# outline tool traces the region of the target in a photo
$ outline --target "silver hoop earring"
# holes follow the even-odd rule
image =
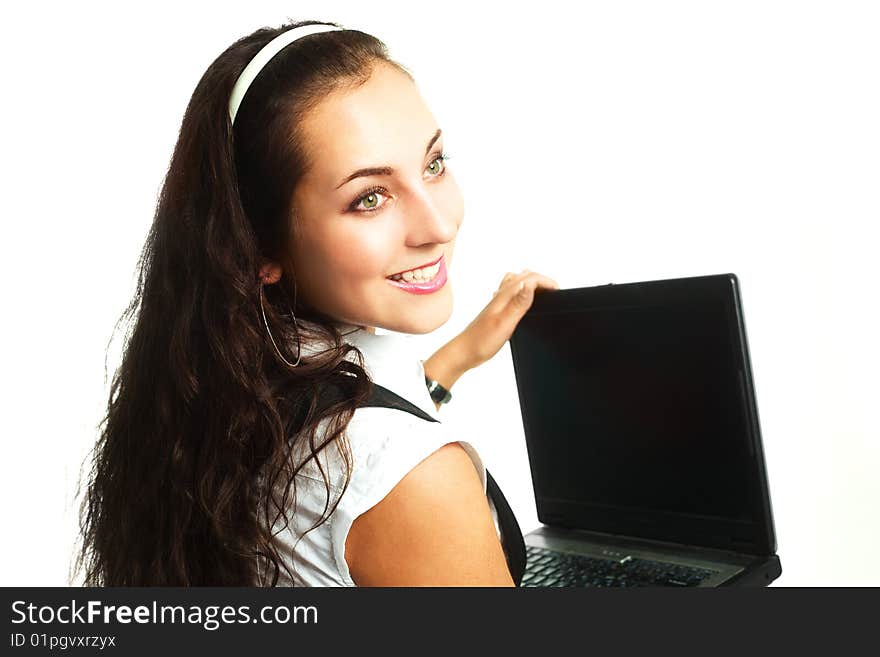
[[[295,367],[300,363],[301,351],[300,339],[295,317],[292,307],[291,310],[291,317],[293,318],[294,326],[297,327],[297,357],[295,363],[290,363],[281,352],[276,343],[269,327],[265,311],[263,297],[263,285],[261,282],[260,287],[260,303],[262,315],[267,332],[278,356],[288,367]]]

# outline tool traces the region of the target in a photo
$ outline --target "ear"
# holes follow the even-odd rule
[[[265,284],[272,284],[276,283],[280,280],[282,273],[282,267],[276,262],[267,261],[260,267],[260,280]]]

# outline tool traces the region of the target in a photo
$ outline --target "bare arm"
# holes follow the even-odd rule
[[[449,391],[456,381],[467,371],[473,367],[468,357],[466,347],[463,343],[461,337],[458,336],[444,345],[428,359],[422,362],[425,373],[429,378],[437,381]],[[439,410],[442,405],[434,402],[435,407]]]
[[[345,544],[345,557],[353,580],[360,586],[514,586],[479,477],[469,456],[458,442],[451,442],[438,449],[415,467],[376,505],[355,519]]]

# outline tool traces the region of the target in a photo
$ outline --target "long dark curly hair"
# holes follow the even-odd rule
[[[289,263],[293,192],[311,158],[298,128],[304,115],[332,90],[365,82],[379,59],[410,75],[375,37],[353,29],[303,36],[276,55],[252,82],[232,126],[227,106],[235,80],[254,55],[280,32],[317,20],[259,29],[232,44],[206,69],[188,104],[139,264],[136,295],[119,320],[130,323],[96,444],[87,461],[88,482],[80,509],[81,545],[73,567],[89,586],[277,585],[282,566],[293,577],[271,537],[288,526],[295,497],[295,475],[307,461],[294,462],[295,449],[304,447],[310,459],[334,444],[346,463],[344,491],[351,476],[351,454],[343,433],[358,404],[366,398],[373,385],[363,367],[363,353],[345,342],[338,323],[303,301],[294,301],[297,322],[291,321],[289,300],[297,297],[290,267],[277,284],[265,286],[266,322],[287,360],[296,361],[296,344],[318,339],[332,348],[301,359],[297,367],[287,367],[270,342],[261,310],[260,264],[266,259]],[[344,393],[329,405],[319,403],[323,390],[344,378]],[[326,476],[328,500],[318,527],[333,513]],[[327,418],[326,431],[316,429]]]

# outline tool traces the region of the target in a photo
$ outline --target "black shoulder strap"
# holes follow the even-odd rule
[[[502,545],[512,578],[516,586],[520,586],[526,563],[526,551],[522,533],[515,516],[500,488],[487,468],[487,492],[494,504],[497,513]],[[369,398],[360,405],[364,407],[386,407],[406,411],[428,421],[437,422],[438,420],[404,398],[373,381],[373,389]]]

